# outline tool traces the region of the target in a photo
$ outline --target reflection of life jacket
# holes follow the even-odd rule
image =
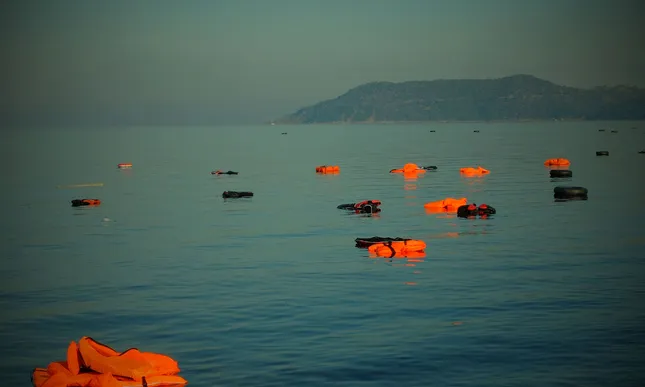
[[[342,204],[337,206],[338,209],[343,209],[356,212],[354,213],[377,213],[381,211],[379,207],[382,203],[378,200],[366,200],[361,202],[356,203]]]

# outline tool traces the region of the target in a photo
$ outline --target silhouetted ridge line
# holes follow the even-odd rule
[[[353,88],[338,97],[303,108],[273,122],[298,124],[315,123],[356,123],[422,121],[492,121],[515,120],[638,120],[645,119],[645,89],[629,86],[602,86],[589,89],[583,89],[559,85],[530,75],[521,74],[497,79],[440,79],[431,81],[381,82],[370,82]]]

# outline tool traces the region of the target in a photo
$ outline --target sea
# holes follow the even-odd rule
[[[86,335],[119,351],[132,348],[165,354],[176,360],[190,386],[482,386],[644,386],[645,377],[645,153],[645,122],[556,122],[134,127],[4,128],[0,148],[6,173],[1,194],[0,339],[0,373],[6,386],[31,386],[31,370],[65,358],[68,344]],[[355,245],[355,239],[374,236],[411,238],[426,242],[425,257],[375,257]],[[423,204],[448,197],[466,197],[469,203],[492,205],[498,213],[487,218],[458,219],[454,214],[428,212]],[[588,189],[588,200],[556,201],[552,195],[555,186],[580,186]],[[552,179],[543,163],[548,158],[569,158],[572,178]],[[369,215],[340,210],[338,204],[380,199],[382,212]],[[438,168],[412,177],[388,172],[408,163]],[[492,173],[477,177],[461,176],[459,168],[480,165]],[[71,199],[99,198],[100,206],[71,207]],[[253,191],[252,198],[223,199],[223,191]],[[339,165],[339,174],[316,174],[317,165]],[[211,175],[216,169],[237,171],[239,175]],[[118,163],[132,163],[132,169],[117,169]],[[609,156],[596,156],[596,151],[609,151]]]

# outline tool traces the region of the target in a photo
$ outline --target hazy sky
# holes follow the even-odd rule
[[[4,0],[0,2],[0,118],[5,122],[100,123],[254,123],[276,118],[304,106],[339,95],[360,84],[380,80],[393,81],[500,77],[519,73],[530,74],[562,84],[585,87],[623,83],[645,86],[645,0],[552,0],[162,0],[77,0]]]

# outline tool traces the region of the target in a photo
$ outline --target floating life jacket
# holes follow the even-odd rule
[[[61,386],[94,387],[147,387],[160,386],[169,387],[184,386],[188,382],[178,374],[180,370],[176,361],[166,355],[149,352],[142,352],[135,348],[132,348],[120,353],[111,348],[88,337],[82,337],[78,343],[72,341],[68,347],[66,361],[58,361],[50,363],[47,368],[35,368],[32,374],[32,383],[34,387],[57,387]]]
[[[338,209],[344,209],[349,211],[353,211],[356,213],[377,213],[381,211],[379,207],[382,203],[378,200],[366,200],[361,202],[355,203],[342,204],[337,206]]]
[[[315,170],[317,172],[315,173],[328,174],[338,174],[340,171],[340,167],[337,165],[324,165],[320,166],[317,166]]]
[[[565,166],[570,165],[570,161],[568,159],[564,158],[553,158],[551,159],[547,159],[544,163],[545,166]]]
[[[406,174],[417,173],[424,173],[426,172],[426,168],[431,168],[429,167],[420,167],[417,165],[413,163],[406,163],[403,168],[390,170],[390,173],[402,173]]]
[[[468,167],[462,168],[460,169],[460,173],[467,175],[481,175],[488,174],[491,172],[490,171],[480,166],[476,167],[478,168]]]
[[[72,207],[85,206],[96,206],[101,204],[101,201],[98,199],[75,199],[71,201],[72,205]]]
[[[496,209],[486,204],[483,204],[479,206],[473,203],[473,204],[464,205],[460,206],[457,210],[457,217],[467,218],[479,216],[485,219],[489,215],[496,214]]]
[[[467,198],[464,197],[457,199],[449,197],[438,201],[425,203],[424,206],[427,210],[433,210],[437,212],[453,212],[457,211],[458,207],[467,204]]]

